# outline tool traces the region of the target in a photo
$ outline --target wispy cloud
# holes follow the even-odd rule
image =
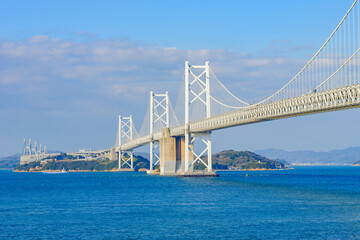
[[[15,120],[20,127],[13,130],[8,129],[7,136],[14,135],[21,140],[24,136],[29,135],[52,132],[57,133],[57,137],[65,139],[69,137],[66,132],[73,131],[73,135],[80,134],[89,134],[87,129],[94,124],[90,134],[94,136],[101,136],[105,128],[117,128],[108,124],[109,119],[116,119],[117,114],[134,114],[138,124],[142,119],[148,103],[149,91],[162,92],[168,91],[173,101],[178,93],[184,71],[184,61],[189,60],[191,64],[202,64],[208,60],[219,79],[236,95],[245,100],[260,97],[264,97],[270,94],[289,80],[304,65],[302,60],[285,57],[276,57],[265,54],[255,55],[248,53],[238,53],[234,51],[224,49],[210,50],[206,49],[194,50],[186,50],[173,47],[163,47],[144,44],[135,42],[128,39],[112,40],[105,40],[94,39],[90,41],[79,42],[57,39],[46,36],[35,36],[24,41],[14,42],[0,39],[0,116],[8,116],[0,119],[0,126],[12,126]],[[62,128],[64,132],[59,132],[57,128]],[[88,36],[88,33],[78,33]],[[41,128],[53,128],[57,130]],[[79,137],[78,141],[84,138]]]
[[[65,94],[69,99],[76,99],[88,94],[106,98],[110,97],[142,94],[148,90],[153,89],[162,90],[166,87],[180,82],[183,74],[183,66],[185,59],[197,64],[209,60],[217,75],[230,84],[240,84],[246,86],[253,87],[253,96],[263,89],[259,83],[271,82],[275,87],[294,74],[300,64],[298,60],[280,57],[255,56],[247,53],[237,53],[233,51],[223,49],[213,50],[183,50],[172,47],[151,46],[134,42],[127,39],[115,40],[98,40],[84,43],[55,39],[45,36],[35,36],[23,42],[12,42],[1,40],[0,45],[0,60],[2,64],[0,71],[0,83],[3,89],[16,87],[18,94],[27,94],[30,99],[32,93],[47,96],[49,92],[56,96]],[[268,89],[267,85],[264,89]]]

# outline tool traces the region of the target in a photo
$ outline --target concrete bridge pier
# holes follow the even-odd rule
[[[164,128],[162,131],[162,137],[160,140],[160,175],[169,176],[175,176],[185,172],[185,137],[174,137],[170,136],[170,132],[169,128]],[[190,164],[193,161],[194,157],[190,150],[189,152],[189,160]],[[193,168],[192,165],[190,169],[189,167],[189,172],[193,172]],[[193,149],[193,145],[190,145],[190,148]]]
[[[118,159],[117,151],[116,153],[115,147],[113,147],[110,149],[109,158],[111,161],[114,161]]]

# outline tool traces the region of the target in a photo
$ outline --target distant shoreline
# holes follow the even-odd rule
[[[115,170],[69,170],[65,172],[120,172],[117,169]],[[36,172],[41,173],[45,172],[54,173],[59,173],[63,171],[61,170],[54,170],[38,171],[32,171],[16,170],[12,169],[14,173],[15,172],[21,172],[30,173],[30,172],[32,173]],[[9,170],[11,170],[10,168]]]
[[[293,163],[292,166],[356,166],[352,164],[335,164],[331,163],[329,164],[325,164],[317,163],[319,164],[305,163]]]
[[[288,167],[290,168],[280,169],[241,169],[237,170],[221,169],[215,170],[214,168],[214,171],[219,172],[243,172],[250,171],[254,172],[259,171],[277,171],[290,170],[295,169],[292,167]],[[322,167],[341,166],[345,166],[360,167],[360,165],[344,164],[292,164],[292,166],[297,167],[302,167],[300,166],[308,167],[317,166]],[[15,170],[12,168],[0,168],[0,170],[8,170],[14,172],[27,172],[31,173],[38,172],[40,173],[45,172],[53,172],[55,173],[63,171],[61,170],[56,170],[36,171],[31,171]],[[122,172],[117,170],[119,169],[113,169],[111,170],[69,170],[65,172]]]
[[[214,170],[217,172],[237,172],[242,171],[240,172],[253,171],[277,171],[290,170],[294,168],[286,168],[284,169],[246,169],[232,170],[226,169],[222,170],[224,169]]]

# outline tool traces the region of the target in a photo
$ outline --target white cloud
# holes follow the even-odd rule
[[[49,98],[62,100],[57,103],[55,99],[53,109],[59,107],[60,103],[69,106],[67,111],[80,111],[74,103],[86,101],[102,103],[109,106],[115,106],[114,98],[119,100],[131,97],[133,104],[146,105],[149,90],[160,91],[169,90],[170,94],[176,95],[181,81],[184,69],[184,61],[188,60],[193,64],[201,64],[208,60],[217,76],[237,95],[247,98],[254,98],[269,94],[288,81],[302,65],[302,61],[283,57],[255,56],[248,53],[237,53],[233,51],[224,49],[210,50],[206,49],[194,50],[183,50],[172,47],[151,46],[134,42],[128,39],[114,40],[97,40],[81,43],[72,41],[56,39],[40,35],[21,42],[0,41],[0,84],[1,88],[0,94],[6,91],[11,92],[13,95],[7,97],[16,99],[18,95],[23,95],[19,101],[34,102],[40,105]],[[87,32],[78,34],[88,36]]]

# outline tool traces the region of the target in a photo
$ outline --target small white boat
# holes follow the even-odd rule
[[[58,174],[67,173],[67,171],[63,168],[60,172],[49,171],[45,171],[41,173],[48,174]]]

